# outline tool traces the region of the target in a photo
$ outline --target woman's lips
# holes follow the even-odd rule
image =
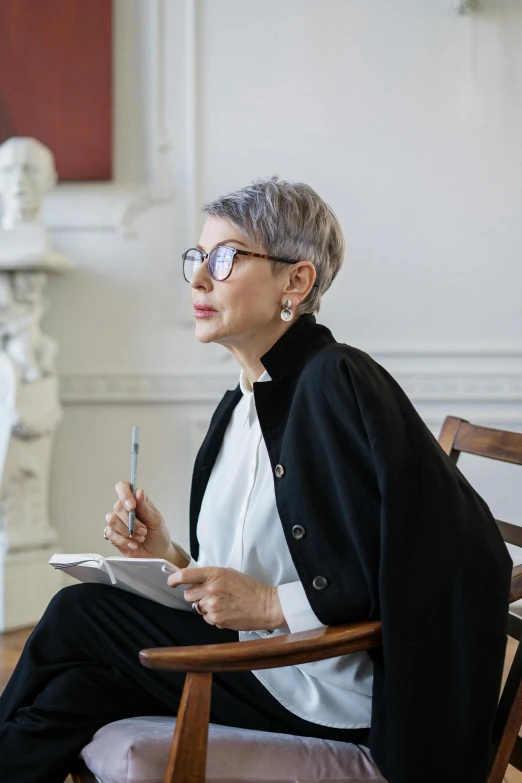
[[[207,318],[213,316],[218,312],[216,310],[208,306],[201,304],[194,304],[194,317],[199,318]]]

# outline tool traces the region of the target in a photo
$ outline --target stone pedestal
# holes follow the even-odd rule
[[[48,564],[49,557],[59,549],[57,533],[49,521],[48,491],[54,434],[62,416],[55,368],[56,342],[41,331],[41,320],[49,305],[43,295],[48,275],[69,270],[73,266],[70,260],[52,250],[49,235],[40,218],[44,194],[56,187],[57,177],[52,153],[37,140],[29,138],[12,138],[0,145],[0,632],[37,623],[53,594],[62,586],[64,575],[54,571]]]
[[[32,256],[30,269],[27,269],[28,258],[21,257],[17,266],[11,260],[9,269],[3,268],[0,259],[0,632],[35,624],[54,594],[63,584],[63,574],[54,571],[47,563],[50,556],[59,549],[57,532],[50,523],[48,493],[54,433],[62,417],[54,360],[57,348],[55,342],[41,331],[40,322],[48,304],[42,294],[49,273],[56,271],[56,254],[51,254],[46,269],[46,257],[44,253],[36,259]]]
[[[56,592],[64,586],[65,580],[62,572],[52,569],[48,564],[49,557],[57,551],[55,546],[6,553],[0,557],[0,632],[33,626],[37,623],[47,605]]]

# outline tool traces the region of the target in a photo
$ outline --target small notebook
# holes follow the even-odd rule
[[[170,608],[191,611],[192,605],[184,599],[184,591],[188,585],[183,585],[173,588],[167,584],[168,575],[180,569],[164,559],[142,558],[110,557],[106,558],[98,554],[88,553],[77,554],[53,554],[48,563],[82,582],[106,584],[144,597]]]

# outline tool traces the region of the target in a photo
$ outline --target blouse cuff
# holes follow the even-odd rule
[[[200,565],[177,541],[171,541],[172,546],[179,551],[179,553],[185,557],[190,558],[189,562],[187,566],[184,567],[188,568],[199,567]]]
[[[294,582],[283,584],[278,586],[278,594],[283,614],[290,632],[294,633],[321,627],[325,627],[318,619],[312,609],[307,597],[301,581],[294,581]]]

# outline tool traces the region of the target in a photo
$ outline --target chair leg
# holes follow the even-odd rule
[[[186,677],[176,724],[173,740],[171,745],[164,783],[205,783],[206,768],[212,677],[212,673],[204,672],[192,673],[188,672]]]
[[[70,773],[73,783],[98,783],[97,779],[93,774],[86,766],[83,761],[79,760],[71,771]]]

